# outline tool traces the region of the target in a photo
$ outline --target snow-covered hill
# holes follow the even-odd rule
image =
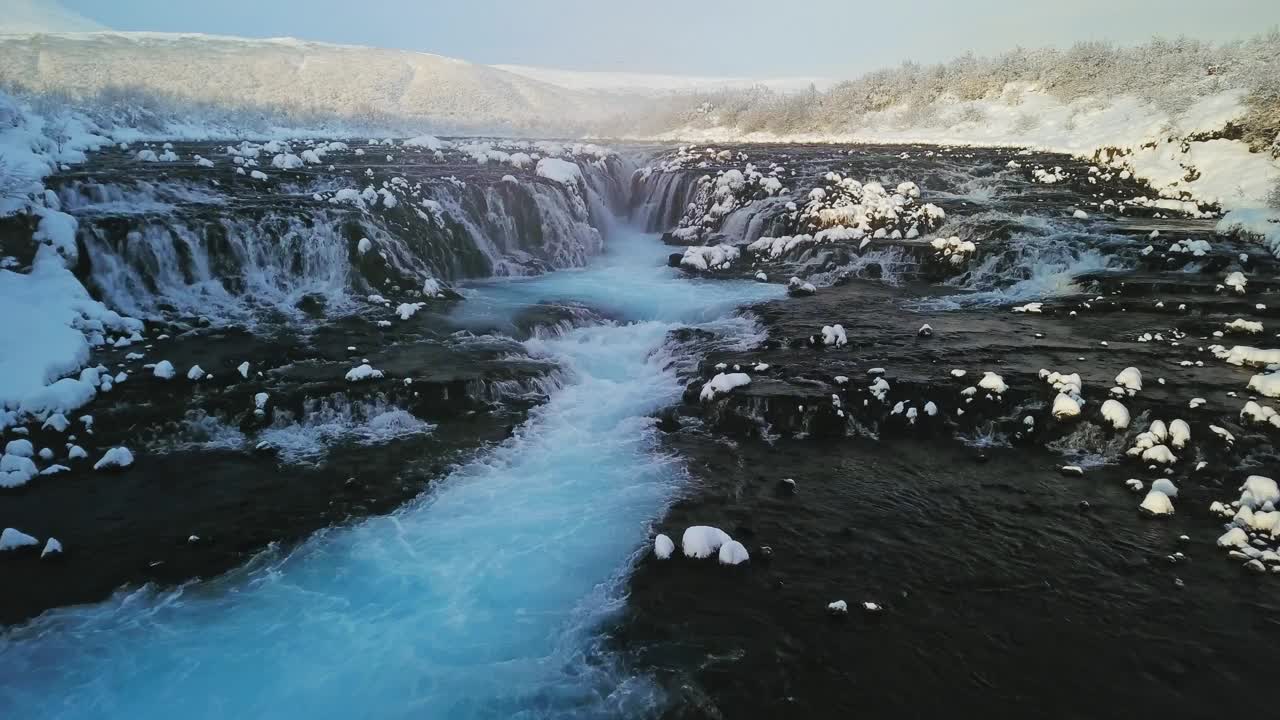
[[[527,66],[498,64],[496,68],[522,76],[570,89],[618,93],[636,93],[650,95],[744,89],[754,87],[764,87],[780,93],[802,92],[811,89],[824,90],[836,83],[834,79],[818,77],[785,77],[763,78],[699,76],[624,72],[579,71]]]
[[[103,92],[116,104],[134,94],[140,99],[163,98],[197,116],[203,108],[232,109],[279,118],[277,122],[297,122],[317,118],[344,121],[354,127],[372,122],[395,120],[439,132],[512,131],[568,132],[599,119],[608,110],[589,93],[566,89],[490,67],[432,54],[308,42],[289,38],[252,39],[194,34],[134,33],[91,33],[0,36],[0,83],[35,93],[57,92],[92,101]]]
[[[0,34],[21,33],[82,32],[105,31],[106,27],[64,7],[54,0],[5,0],[3,9],[0,13]]]

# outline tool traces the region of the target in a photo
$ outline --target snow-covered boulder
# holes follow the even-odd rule
[[[1155,516],[1160,516],[1173,514],[1174,508],[1170,498],[1164,493],[1156,489],[1152,489],[1147,494],[1141,504],[1140,509],[1147,514]]]
[[[348,371],[345,376],[345,379],[350,382],[357,382],[372,379],[379,379],[385,376],[383,372],[374,368],[367,363],[364,363],[359,366]]]
[[[0,534],[0,552],[15,550],[19,548],[37,545],[39,541],[34,537],[22,532],[14,528],[5,528]]]
[[[715,555],[724,544],[733,540],[728,534],[717,528],[709,526],[692,526],[687,528],[682,537],[682,550],[686,557],[702,559]]]
[[[175,376],[176,371],[172,363],[166,360],[162,360],[155,365],[153,369],[153,375],[157,378],[167,380],[171,379]]]
[[[718,557],[719,563],[723,565],[737,565],[749,560],[749,555],[747,549],[739,542],[735,540],[730,540],[720,545]]]
[[[658,534],[654,540],[654,554],[658,559],[663,560],[670,558],[675,548],[673,541],[666,534]]]
[[[94,466],[94,470],[121,469],[126,468],[132,465],[134,461],[134,457],[130,450],[124,447],[112,447],[103,456]]]

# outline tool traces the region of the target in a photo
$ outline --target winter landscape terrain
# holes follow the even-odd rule
[[[907,64],[835,82],[822,74],[679,75],[482,64],[421,52],[294,39],[113,30],[54,2],[10,0],[0,31],[0,718],[247,717],[930,717],[1203,717],[1267,712],[1280,612],[1280,30],[1226,43],[1164,38],[1126,46],[1095,42]]]

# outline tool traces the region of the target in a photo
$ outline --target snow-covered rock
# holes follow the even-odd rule
[[[663,560],[670,558],[675,548],[673,541],[666,534],[658,534],[654,540],[654,554],[658,559]]]
[[[175,376],[176,371],[172,363],[166,360],[162,360],[155,365],[153,369],[153,375],[157,378],[167,380],[171,379]]]
[[[700,400],[706,402],[714,399],[718,396],[726,394],[735,388],[747,385],[751,382],[750,376],[745,373],[718,373],[714,378],[703,385],[700,395]]]
[[[687,528],[682,537],[682,551],[686,557],[701,559],[717,554],[722,545],[733,540],[728,534],[717,528],[709,526],[692,526]]]
[[[94,466],[94,470],[119,469],[127,468],[132,465],[134,461],[134,457],[130,450],[123,446],[110,448]]]
[[[733,540],[729,540],[720,546],[718,555],[719,563],[723,565],[737,565],[749,560],[749,555],[747,549],[740,542]]]
[[[38,540],[34,537],[22,532],[14,528],[5,528],[0,534],[0,552],[5,551],[9,551],[24,547],[38,545]]]
[[[350,370],[346,373],[345,378],[348,382],[357,382],[372,379],[379,379],[385,377],[382,371],[374,368],[366,362],[359,366]]]

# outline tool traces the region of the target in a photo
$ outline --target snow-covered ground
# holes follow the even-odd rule
[[[563,132],[581,128],[611,109],[594,100],[595,95],[566,89],[487,66],[433,54],[311,42],[288,38],[254,39],[197,34],[93,32],[32,35],[0,35],[0,84],[33,93],[62,92],[96,105],[123,111],[129,106],[166,106],[189,114],[190,118],[228,117],[266,114],[274,123],[295,126],[322,124],[333,127],[384,124],[442,132]]]
[[[1035,85],[1010,83],[999,97],[965,102],[948,98],[937,103],[938,120],[926,126],[904,126],[898,119],[910,109],[897,105],[864,117],[859,128],[844,132],[803,132],[745,131],[737,126],[693,124],[659,133],[656,139],[705,143],[744,142],[775,143],[911,143],[1027,147],[1107,160],[1121,172],[1126,170],[1149,181],[1161,193],[1176,198],[1184,191],[1204,202],[1219,202],[1224,208],[1259,207],[1280,180],[1280,161],[1266,153],[1252,153],[1242,141],[1223,139],[1195,140],[1190,137],[1220,132],[1246,113],[1243,90],[1231,89],[1202,98],[1176,117],[1137,97],[1121,96],[1105,100],[1089,97],[1065,103]],[[1109,148],[1121,150],[1111,158],[1102,150]]]

